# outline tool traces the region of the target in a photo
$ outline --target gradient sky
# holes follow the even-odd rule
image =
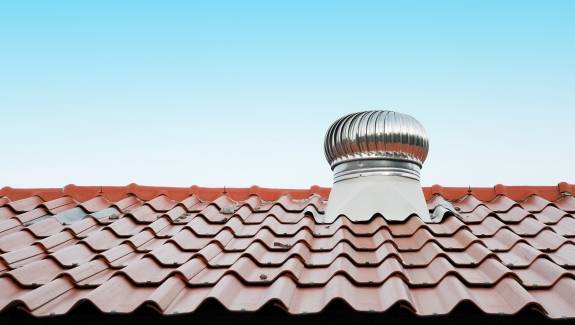
[[[61,187],[70,183],[78,185],[124,185],[134,182],[142,185],[234,187],[257,185],[264,187],[308,188],[312,185],[332,186],[332,173],[323,154],[323,137],[330,124],[342,115],[363,110],[388,109],[410,114],[423,123],[430,139],[430,153],[422,171],[422,184],[446,186],[555,185],[563,180],[575,184],[575,143],[575,1],[228,1],[179,2],[117,1],[1,1],[0,12],[0,187]]]

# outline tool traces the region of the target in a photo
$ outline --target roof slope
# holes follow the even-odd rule
[[[195,312],[206,301],[215,299],[230,311],[255,311],[271,303],[292,314],[321,313],[333,300],[342,300],[355,310],[367,312],[382,312],[399,305],[420,316],[446,315],[461,303],[470,302],[487,314],[515,314],[526,308],[538,310],[550,318],[575,318],[575,304],[572,297],[575,292],[575,210],[574,185],[562,183],[557,186],[541,187],[445,188],[438,186],[423,189],[431,210],[442,200],[450,200],[461,215],[448,217],[438,224],[425,224],[415,216],[402,223],[391,223],[376,215],[368,222],[357,223],[340,216],[333,224],[317,224],[305,210],[324,212],[328,188],[313,187],[308,190],[248,189],[168,188],[131,185],[124,187],[82,187],[69,185],[62,189],[14,189],[5,187],[0,192],[0,311],[13,305],[35,316],[64,315],[82,302],[88,301],[104,313],[131,313],[143,305],[167,315]],[[224,208],[232,213],[221,213]]]

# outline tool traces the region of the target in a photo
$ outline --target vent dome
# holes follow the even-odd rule
[[[424,127],[414,118],[406,114],[383,110],[381,111],[369,111],[350,114],[339,119],[332,124],[326,133],[324,141],[324,150],[325,156],[333,171],[335,182],[346,179],[356,177],[360,174],[371,173],[378,173],[382,175],[392,175],[409,177],[419,179],[420,170],[427,157],[429,149],[429,141]]]

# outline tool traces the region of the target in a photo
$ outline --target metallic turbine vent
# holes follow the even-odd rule
[[[406,114],[390,111],[367,111],[347,115],[335,121],[327,131],[324,141],[324,150],[326,158],[334,173],[334,183],[343,180],[363,176],[377,175],[400,176],[407,177],[419,180],[420,169],[428,154],[429,144],[426,132],[422,125],[414,118]]]

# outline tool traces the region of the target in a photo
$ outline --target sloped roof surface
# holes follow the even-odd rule
[[[89,302],[104,313],[131,313],[143,305],[167,315],[195,312],[206,300],[215,299],[231,311],[255,311],[272,302],[291,314],[319,313],[335,300],[343,301],[358,311],[383,312],[398,304],[420,316],[449,314],[461,302],[471,302],[485,313],[511,315],[527,308],[535,309],[550,318],[575,318],[575,210],[574,185],[563,183],[556,186],[537,187],[445,188],[438,186],[423,189],[430,210],[443,200],[450,200],[460,216],[447,216],[440,224],[425,224],[415,216],[402,223],[391,223],[376,215],[368,222],[357,223],[342,216],[332,224],[317,224],[307,210],[323,213],[329,196],[329,188],[314,187],[304,190],[265,189],[257,187],[238,189],[144,187],[134,184],[124,187],[82,187],[69,185],[62,189],[15,189],[7,187],[0,190],[0,311],[15,305],[36,317],[66,314],[82,302]]]

